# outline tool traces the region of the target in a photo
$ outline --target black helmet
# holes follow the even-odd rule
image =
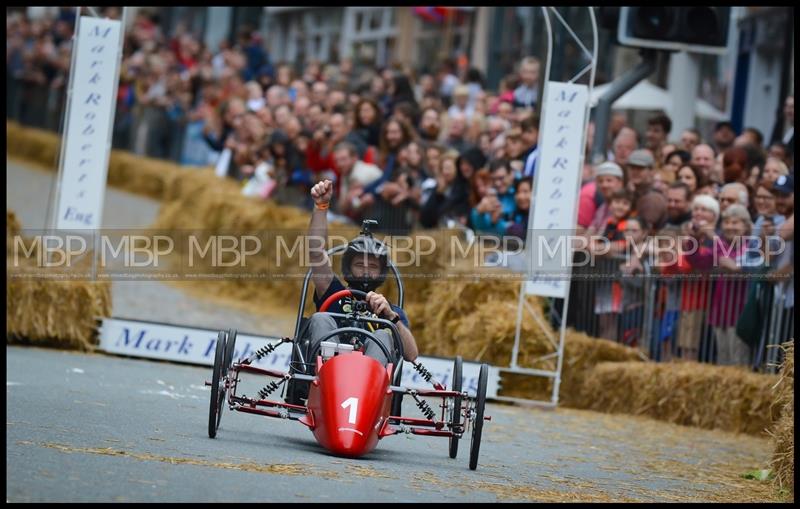
[[[367,292],[373,291],[382,285],[386,278],[388,266],[388,249],[383,243],[373,238],[372,234],[369,230],[370,224],[378,224],[373,220],[364,220],[362,226],[362,230],[357,237],[349,242],[346,250],[343,255],[342,262],[342,272],[345,280],[351,288]],[[370,255],[375,256],[379,261],[381,266],[380,274],[377,278],[363,277],[359,278],[354,276],[351,270],[352,263],[354,258],[359,255],[363,256]]]

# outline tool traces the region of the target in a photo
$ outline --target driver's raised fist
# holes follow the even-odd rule
[[[324,180],[314,185],[311,190],[311,194],[312,198],[317,205],[329,203],[332,197],[333,191],[333,183],[329,180]]]

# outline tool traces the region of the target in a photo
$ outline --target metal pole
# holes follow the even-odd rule
[[[526,292],[525,285],[526,287],[526,282],[522,281],[520,285],[520,289],[517,314],[517,320],[514,345],[512,351],[512,357],[510,367],[514,368],[518,367],[518,356],[521,327],[523,304]]]
[[[568,314],[570,279],[568,278],[566,282],[564,305],[562,312],[562,318],[561,322],[556,375],[554,379],[552,401],[554,405],[558,404],[563,358],[566,324]],[[592,25],[593,41],[592,67],[589,82],[588,96],[591,97],[591,93],[594,85],[596,70],[598,41],[597,24],[593,7],[589,6],[588,9]],[[589,120],[589,115],[585,115],[583,129],[583,143],[580,152],[580,161],[579,168],[583,167],[584,159],[586,151],[584,146],[587,140],[587,136]],[[575,200],[575,216],[577,218],[578,200]],[[577,176],[579,185],[582,176],[580,171]],[[548,32],[550,31],[549,22],[549,17],[545,17],[548,23]],[[574,226],[571,231],[574,233]]]
[[[611,105],[620,97],[656,70],[657,51],[649,49],[641,49],[642,62],[615,81],[611,85],[604,95],[598,101],[595,111],[595,135],[592,150],[592,164],[599,164],[605,160],[606,140],[611,111]]]

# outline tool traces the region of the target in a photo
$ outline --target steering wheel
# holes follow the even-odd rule
[[[322,304],[319,309],[319,312],[326,312],[332,303],[344,297],[353,297],[359,300],[366,301],[367,293],[363,291],[355,289],[342,289],[329,296]],[[368,338],[380,346],[386,356],[386,358],[391,360],[395,358],[391,355],[390,355],[383,344],[367,331],[362,330],[364,329],[353,328],[353,331],[364,332],[363,336]],[[323,340],[333,336],[339,332],[327,335]],[[401,358],[402,356],[402,342],[399,346]],[[351,332],[351,328],[347,328],[347,332]],[[345,329],[339,329],[340,332]]]
[[[342,298],[347,297],[353,297],[359,300],[366,301],[367,293],[360,290],[352,289],[344,289],[336,292],[327,298],[319,308],[319,312],[326,312],[332,303]]]

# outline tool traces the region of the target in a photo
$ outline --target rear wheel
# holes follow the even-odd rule
[[[475,402],[475,408],[470,450],[470,455],[469,468],[474,471],[477,467],[479,452],[480,448],[486,398],[486,394],[488,381],[488,364],[482,364],[480,368],[477,391]]]
[[[451,431],[455,433],[461,422],[461,396],[455,396],[453,399],[453,406],[450,427]],[[452,391],[460,392],[462,389],[462,357],[456,356],[454,363]],[[449,454],[451,458],[456,458],[458,449],[459,437],[453,435],[449,440]]]
[[[224,375],[222,374],[227,336],[224,331],[220,331],[218,335],[216,347],[212,379],[209,413],[208,433],[210,438],[215,438],[216,434],[221,418],[222,407],[224,399],[224,383],[222,388],[219,388]]]

